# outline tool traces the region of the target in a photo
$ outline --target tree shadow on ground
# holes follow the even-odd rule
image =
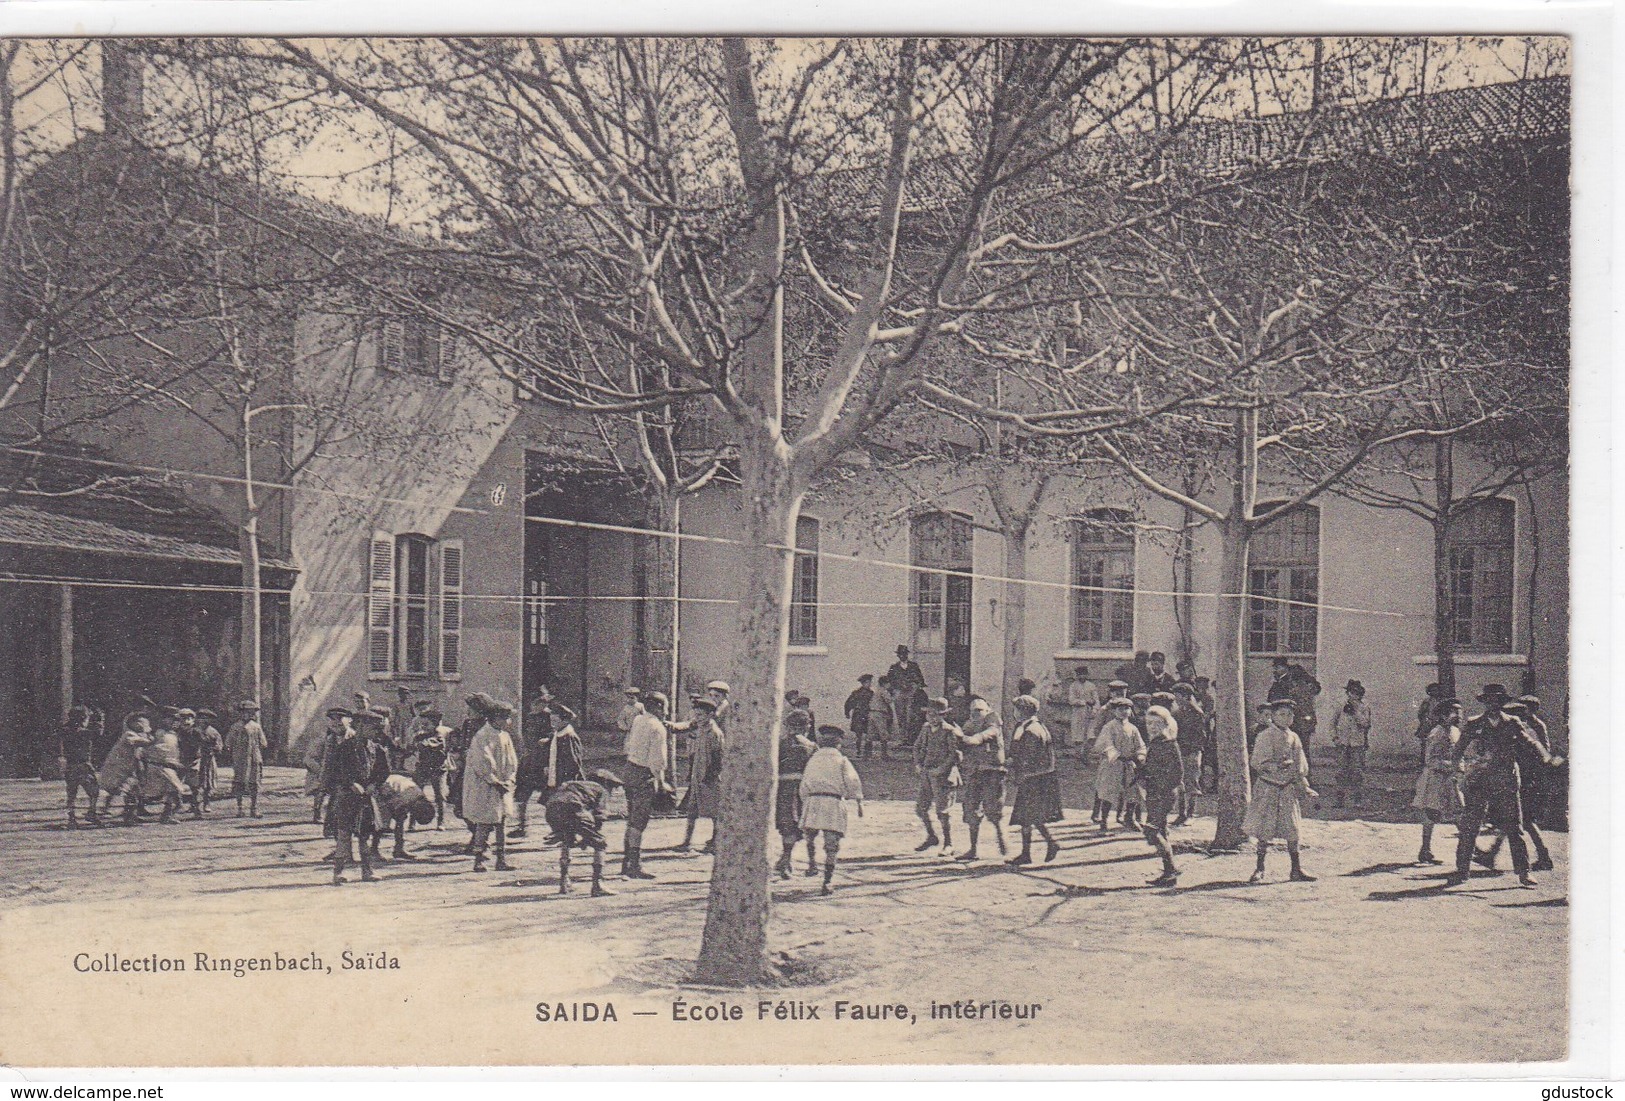
[[[1491,904],[1496,908],[1566,908],[1570,905],[1567,896],[1559,897],[1560,898],[1510,903],[1499,903]]]
[[[1160,893],[1167,895],[1180,895],[1188,893],[1208,892],[1241,888],[1246,889],[1262,886],[1265,884],[1252,884],[1244,880],[1217,880],[1182,887],[1176,886],[1164,889]],[[1260,901],[1254,898],[1247,901]]]
[[[1415,869],[1422,866],[1412,862],[1387,862],[1374,864],[1348,872],[1342,873],[1342,877],[1359,877],[1403,871]]]

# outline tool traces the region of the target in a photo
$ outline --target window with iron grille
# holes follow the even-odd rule
[[[1249,597],[1248,650],[1255,655],[1315,656],[1318,646],[1318,579],[1320,514],[1318,508],[1306,506],[1264,525],[1253,537],[1249,550],[1248,593]]]
[[[798,646],[812,646],[818,644],[819,558],[819,521],[815,518],[803,516],[797,519],[792,579],[789,643]]]
[[[1122,509],[1096,509],[1071,524],[1072,583],[1070,643],[1073,647],[1093,646],[1132,649],[1134,634],[1135,536],[1131,514]]]
[[[1506,653],[1512,649],[1513,565],[1516,508],[1512,500],[1496,498],[1477,501],[1465,506],[1452,519],[1447,538],[1452,609],[1454,614],[1454,643],[1459,652]]]

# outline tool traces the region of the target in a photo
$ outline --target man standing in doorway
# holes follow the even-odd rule
[[[923,718],[922,709],[926,687],[924,675],[918,663],[912,660],[908,646],[900,645],[895,650],[897,660],[888,668],[886,682],[892,697],[893,709],[900,727],[902,744],[912,747],[919,735]]]

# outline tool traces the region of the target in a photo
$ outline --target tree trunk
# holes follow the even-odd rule
[[[1435,504],[1433,526],[1435,609],[1435,677],[1444,698],[1456,696],[1454,656],[1456,619],[1452,592],[1449,547],[1450,526],[1454,510],[1453,487],[1453,443],[1446,436],[1435,441]]]
[[[1026,625],[1026,586],[1023,582],[1027,575],[1027,539],[1030,523],[1019,522],[1008,526],[1004,532],[1004,591],[1005,611],[1002,697],[996,709],[1003,714],[1019,693],[1018,681],[1027,675],[1025,639]]]
[[[261,610],[262,598],[260,581],[261,567],[258,534],[258,515],[256,511],[249,513],[239,528],[239,546],[242,562],[242,587],[240,617],[240,690],[244,697],[258,701],[261,694],[262,634]]]
[[[791,555],[802,490],[795,482],[780,438],[764,432],[748,432],[741,457],[745,547],[733,666],[733,713],[722,773],[715,859],[696,979],[705,984],[736,986],[757,984],[767,978],[767,926],[770,912],[768,837],[772,822],[777,770],[778,729],[786,666],[784,642],[788,626]]]
[[[641,686],[648,690],[658,689],[672,694],[679,690],[673,674],[677,667],[680,616],[678,604],[677,564],[680,551],[677,539],[650,535],[643,538],[646,597],[643,607],[646,652],[638,655],[639,668],[633,670]],[[677,534],[678,503],[675,495],[655,488],[648,491],[644,521],[649,530]]]
[[[1219,788],[1214,848],[1237,849],[1245,839],[1241,826],[1250,797],[1250,780],[1246,736],[1248,715],[1245,690],[1243,633],[1245,622],[1247,566],[1249,531],[1245,519],[1232,512],[1221,527],[1222,540],[1220,594],[1216,611],[1215,665],[1214,677]]]

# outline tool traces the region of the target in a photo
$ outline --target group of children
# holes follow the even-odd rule
[[[133,826],[144,820],[150,806],[160,806],[157,822],[171,824],[183,805],[190,804],[194,818],[207,817],[219,786],[221,760],[232,767],[232,793],[239,818],[246,798],[251,816],[259,817],[258,794],[267,742],[256,701],[242,700],[225,735],[220,734],[218,714],[207,708],[160,706],[145,698],[141,706],[125,714],[118,731],[109,737],[103,712],[82,704],[71,707],[57,738],[57,762],[65,783],[68,828],[80,826],[77,805],[81,792],[86,798],[84,826],[101,827],[111,816],[114,797],[121,799],[121,823]]]
[[[326,731],[306,749],[306,793],[312,797],[312,815],[335,845],[323,860],[333,863],[333,884],[345,883],[344,870],[358,841],[363,881],[373,881],[381,834],[393,826],[395,841],[392,859],[416,859],[404,847],[407,824],[443,829],[447,804],[470,830],[464,853],[474,856],[473,871],[514,870],[507,860],[507,839],[526,835],[529,803],[539,794],[551,833],[546,842],[562,845],[560,893],[569,893],[569,849],[583,847],[593,850],[593,894],[609,894],[602,884],[603,822],[610,792],[622,782],[610,771],[585,772],[583,748],[570,707],[544,696],[542,703],[549,730],[516,746],[512,730],[514,706],[478,691],[466,699],[469,716],[459,727],[447,727],[431,701],[404,702],[396,713],[371,706],[367,693],[357,693],[355,708],[329,708]],[[487,865],[486,856],[494,848],[495,864]]]

